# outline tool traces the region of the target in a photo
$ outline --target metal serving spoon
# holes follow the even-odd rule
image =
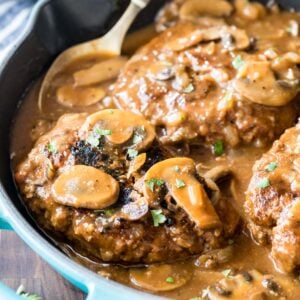
[[[108,53],[112,56],[120,56],[122,44],[126,33],[139,12],[146,7],[150,0],[131,0],[130,4],[124,14],[112,29],[107,34],[100,38],[85,42],[69,48],[60,54],[55,60],[48,71],[42,83],[39,94],[38,105],[39,108],[42,112],[42,107],[43,99],[46,97],[49,86],[54,77],[73,62],[84,56],[94,55]]]

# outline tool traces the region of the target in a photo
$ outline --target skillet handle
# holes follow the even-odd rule
[[[12,230],[12,228],[7,221],[4,216],[4,212],[1,206],[1,197],[0,200],[0,230]]]

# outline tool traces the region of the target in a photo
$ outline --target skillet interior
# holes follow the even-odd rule
[[[115,21],[125,5],[125,1],[119,1],[121,4],[117,6],[115,1],[96,1],[89,0],[88,6],[86,1],[82,1],[74,3],[70,0],[59,1],[55,0],[45,4],[36,24],[30,34],[6,66],[0,79],[0,93],[1,97],[0,110],[1,115],[0,126],[0,138],[2,145],[0,152],[1,165],[0,176],[4,189],[8,194],[12,200],[14,205],[30,223],[34,226],[32,222],[19,200],[16,193],[9,170],[9,133],[7,129],[9,125],[18,102],[27,86],[38,76],[54,57],[58,53],[68,46],[78,42],[92,38],[107,31]],[[149,11],[147,15],[147,20],[143,18],[135,24],[135,28],[143,25],[152,19],[153,13]],[[95,16],[90,16],[89,6],[94,6]],[[160,3],[155,0],[155,8],[159,7]],[[293,6],[293,4],[297,5],[296,1],[291,1]],[[116,18],[109,18],[113,14]],[[102,12],[102,16],[97,13]],[[88,19],[85,14],[89,14]],[[19,74],[17,79],[15,74]]]
[[[1,141],[0,158],[2,167],[0,171],[1,188],[8,194],[12,203],[33,227],[40,232],[28,214],[21,202],[16,191],[10,172],[9,152],[10,138],[8,130],[18,103],[26,92],[29,85],[43,73],[55,56],[69,46],[103,35],[112,27],[126,7],[129,1],[84,0],[75,2],[71,0],[53,0],[51,1],[46,1],[41,10],[35,23],[25,39],[17,50],[9,60],[2,72],[0,79],[0,137]],[[166,1],[160,0],[152,3],[146,10],[142,12],[133,25],[131,31],[140,28],[150,23],[159,8]],[[89,9],[93,6],[93,10]]]

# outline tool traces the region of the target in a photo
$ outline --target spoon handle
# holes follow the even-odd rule
[[[111,52],[115,53],[119,55],[121,53],[121,49],[124,38],[130,26],[133,22],[138,14],[151,0],[131,0],[131,1],[124,14],[110,31],[103,37],[99,41],[102,45],[107,44],[106,48],[109,48]]]

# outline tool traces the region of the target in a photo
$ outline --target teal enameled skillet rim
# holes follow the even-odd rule
[[[9,132],[15,112],[22,96],[32,82],[38,78],[59,52],[72,45],[102,35],[114,24],[126,7],[129,0],[40,0],[34,8],[24,32],[7,58],[0,68],[0,214],[0,229],[12,229],[38,254],[69,281],[88,294],[87,300],[118,300],[163,299],[130,288],[110,280],[105,279],[73,261],[56,248],[36,226],[26,211],[19,198],[13,180],[10,169],[10,136]],[[150,22],[159,8],[166,0],[153,0],[150,5],[139,17],[135,24],[135,28],[142,26]],[[25,299],[18,296],[11,290],[0,283],[0,300],[18,300]],[[280,3],[286,8],[293,7],[300,10],[300,2],[296,0],[281,0]]]
[[[0,139],[1,143],[0,156],[0,229],[12,229],[38,254],[63,276],[73,284],[88,294],[87,299],[92,300],[101,299],[105,300],[110,299],[130,300],[137,299],[163,299],[133,289],[102,277],[71,260],[54,246],[35,226],[22,205],[15,188],[10,171],[9,138],[9,129],[20,98],[30,83],[36,79],[57,54],[65,48],[73,44],[96,37],[106,32],[118,18],[129,1],[97,0],[41,0],[35,6],[22,36],[18,41],[6,60],[0,68]],[[135,24],[136,27],[141,26],[153,17],[154,13],[164,1],[155,1],[157,5],[150,5]],[[15,292],[0,283],[0,299],[10,300],[25,299],[16,295]]]

